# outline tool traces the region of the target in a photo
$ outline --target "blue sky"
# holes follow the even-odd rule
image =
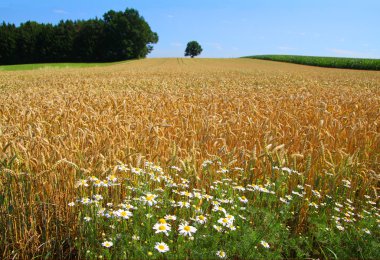
[[[363,57],[380,58],[380,0],[251,0],[119,0],[0,0],[0,20],[17,24],[30,20],[55,23],[63,19],[84,19],[100,17],[108,10],[123,10],[128,7],[137,9],[150,25],[153,31],[157,32],[160,38],[149,57],[182,57],[187,41],[196,40],[201,44],[204,50],[200,57],[236,57],[259,54],[289,54],[352,57]]]

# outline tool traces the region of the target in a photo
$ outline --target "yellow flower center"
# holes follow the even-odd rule
[[[189,232],[191,230],[190,226],[185,226],[184,229],[185,231]]]
[[[146,198],[147,201],[150,201],[154,199],[154,195],[147,195]]]
[[[227,223],[228,221],[229,220],[225,218],[221,221],[224,223]]]
[[[165,248],[165,246],[164,245],[160,245],[157,247],[161,250],[164,250]]]
[[[246,197],[244,196],[240,197],[244,200],[246,200]]]
[[[204,220],[206,218],[202,215],[200,216],[199,217],[200,220]]]
[[[127,217],[127,212],[126,211],[122,211],[121,214],[121,216],[125,217],[126,215]]]
[[[159,222],[162,224],[166,224],[166,220],[162,218],[158,220],[160,221]]]
[[[164,225],[160,225],[159,228],[159,230],[163,231],[166,230],[166,226]]]

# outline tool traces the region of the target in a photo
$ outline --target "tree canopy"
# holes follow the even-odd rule
[[[149,25],[136,9],[127,9],[124,11],[115,11],[111,10],[104,14],[102,19],[78,20],[74,21],[70,20],[62,21],[55,25],[51,24],[42,24],[32,21],[28,21],[17,26],[3,22],[0,26],[0,64],[14,64],[48,62],[103,62],[116,61],[146,57],[153,49],[153,44],[158,43],[158,34],[152,31]]]
[[[185,56],[190,56],[192,58],[199,55],[203,50],[200,44],[196,41],[192,41],[188,42],[185,52]]]

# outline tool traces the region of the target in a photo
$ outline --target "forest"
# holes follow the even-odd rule
[[[0,26],[0,65],[15,64],[37,63],[54,62],[105,62],[144,58],[148,54],[153,50],[153,44],[158,43],[158,34],[152,31],[149,25],[136,9],[127,9],[124,11],[115,11],[111,10],[104,14],[102,18],[97,18],[86,20],[69,20],[61,21],[57,24],[45,23],[40,23],[33,21],[28,21],[17,26],[14,24],[3,22]]]

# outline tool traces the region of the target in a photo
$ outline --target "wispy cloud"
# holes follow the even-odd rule
[[[301,37],[314,38],[320,38],[321,36],[321,34],[317,32],[311,32],[295,31],[286,31],[285,33],[289,34],[289,35]]]
[[[350,50],[340,49],[332,48],[327,50],[331,51],[330,52],[335,54],[335,55],[351,57],[361,57],[372,56],[367,53],[364,53]]]
[[[222,45],[220,43],[216,42],[209,42],[205,43],[205,45],[209,46],[219,51],[222,51],[223,49]]]
[[[58,14],[68,14],[68,12],[62,9],[55,9],[54,8],[53,13]]]
[[[290,35],[301,36],[305,36],[308,34],[306,32],[294,31],[286,31],[284,32]]]
[[[170,14],[169,15],[168,13],[167,18],[171,19],[175,17],[174,15]]]

